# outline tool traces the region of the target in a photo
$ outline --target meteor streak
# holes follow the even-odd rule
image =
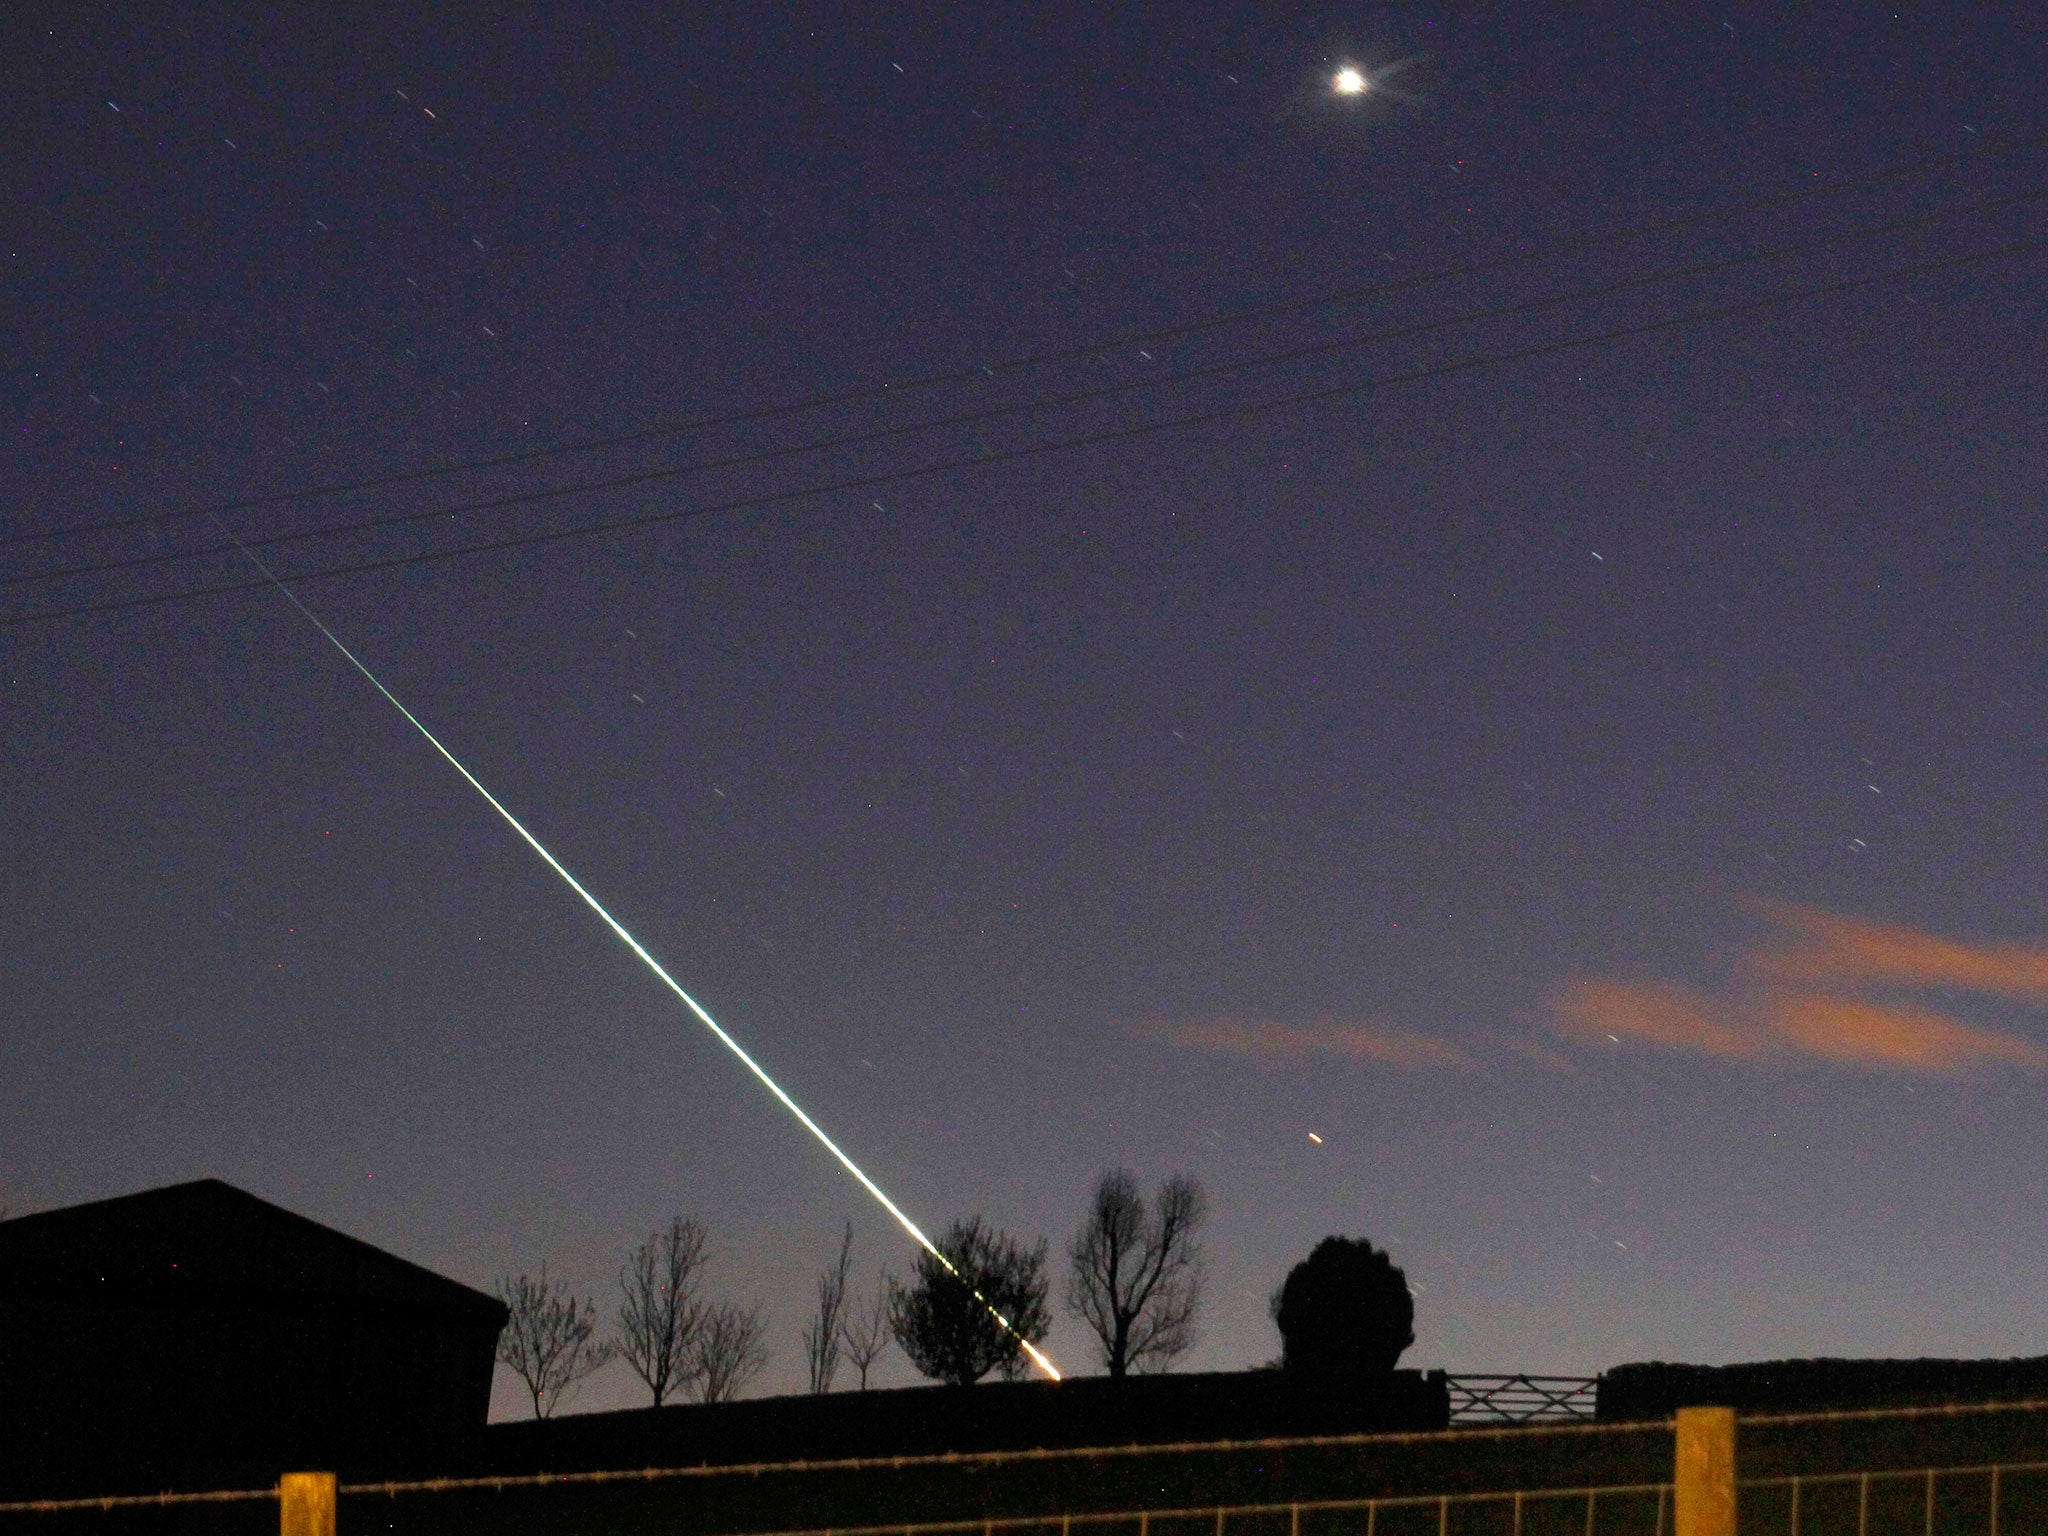
[[[252,563],[483,798],[526,843],[604,923],[890,1215],[909,1236],[960,1281],[1003,1329],[1013,1335],[1033,1362],[1054,1382],[1063,1378],[1051,1360],[1019,1332],[1011,1321],[994,1307],[912,1219],[884,1191],[649,952],[468,769],[281,579],[216,516],[214,520]]]

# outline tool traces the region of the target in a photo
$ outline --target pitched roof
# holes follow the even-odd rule
[[[213,1299],[441,1314],[490,1326],[502,1325],[506,1310],[497,1299],[219,1181],[205,1179],[0,1221],[0,1294],[42,1294],[88,1303],[92,1297],[191,1304]]]

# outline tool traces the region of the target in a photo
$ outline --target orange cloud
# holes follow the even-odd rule
[[[1978,945],[1802,906],[1758,900],[1749,905],[1772,926],[1767,938],[1733,957],[1730,986],[1713,990],[1668,980],[1575,979],[1549,998],[1550,1025],[1559,1035],[1582,1044],[1617,1039],[1730,1062],[1818,1062],[1876,1070],[1951,1074],[1996,1066],[2048,1072],[2048,1045],[2013,1033],[1962,1022],[1946,1012],[1867,993],[1918,989],[1974,992],[2012,1002],[2048,1004],[2048,945],[2021,943]],[[1406,1068],[1475,1069],[1482,1061],[1442,1038],[1393,1026],[1323,1017],[1300,1024],[1251,1017],[1137,1024],[1129,1032],[1182,1049],[1275,1062],[1303,1062],[1331,1058]],[[1571,1071],[1571,1062],[1536,1040],[1501,1037],[1487,1043],[1482,1054],[1497,1061],[1505,1052],[1553,1069]]]
[[[1565,1034],[1589,1041],[1611,1036],[1732,1059],[1766,1055],[1773,1047],[1768,1035],[1751,1024],[1729,1016],[1720,1004],[1694,989],[1664,982],[1636,985],[1594,979],[1575,981],[1554,999],[1554,1012]]]
[[[1953,988],[2029,1002],[2048,1002],[2048,946],[2024,944],[1976,946],[1899,926],[1865,921],[1789,904],[1757,901],[1755,908],[1796,940],[1757,952],[1748,963],[1756,973],[1776,980],[1835,986],[1878,984],[1917,988]]]
[[[1967,1025],[1931,1010],[1886,1006],[1857,999],[1811,994],[1780,994],[1765,999],[1766,1015],[1771,1026],[1790,1046],[1826,1060],[1856,1065],[1936,1072],[1950,1072],[1997,1062],[2032,1068],[2048,1067],[2048,1049],[2015,1036]]]
[[[1992,1064],[2048,1069],[2048,1048],[2020,1036],[1964,1023],[1941,1011],[1860,995],[1873,988],[1971,991],[2010,1000],[2048,1003],[2048,947],[2026,944],[1974,945],[1913,930],[1783,903],[1757,901],[1751,905],[1778,930],[1771,939],[1736,958],[1737,986],[1720,995],[1670,982],[1628,983],[1594,979],[1577,981],[1552,998],[1553,1023],[1563,1035],[1584,1041],[1611,1036],[1724,1059],[1791,1057],[1878,1069],[1949,1073]]]
[[[1453,1045],[1434,1036],[1378,1024],[1348,1023],[1326,1018],[1301,1025],[1261,1019],[1216,1019],[1207,1021],[1140,1026],[1136,1032],[1165,1041],[1176,1048],[1281,1061],[1328,1057],[1377,1062],[1403,1067],[1470,1068],[1477,1064]]]
[[[1565,1073],[1576,1073],[1579,1069],[1579,1062],[1536,1036],[1515,1032],[1504,1032],[1493,1037],[1492,1043],[1500,1052],[1542,1069]]]

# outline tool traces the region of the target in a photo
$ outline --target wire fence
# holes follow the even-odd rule
[[[768,1533],[763,1536],[1011,1536],[1066,1536],[1110,1530],[1135,1536],[1391,1536],[1412,1531],[1461,1532],[1492,1528],[1495,1523],[1514,1536],[1533,1536],[1534,1529],[1601,1532],[1643,1529],[1661,1535],[1671,1527],[1672,1483],[1642,1483],[1573,1488],[1375,1496],[1349,1500],[1088,1512],[1050,1517],[1008,1517],[923,1523],[817,1527]],[[1490,1514],[1496,1521],[1474,1521]]]
[[[1019,1464],[1104,1461],[1238,1452],[1339,1450],[1431,1445],[1468,1444],[1481,1440],[1518,1441],[1555,1436],[1627,1436],[1671,1426],[1666,1420],[1647,1424],[1543,1423],[1455,1431],[1407,1431],[1069,1447],[1039,1447],[986,1451],[619,1468],[352,1482],[338,1486],[344,1496],[437,1494],[691,1480],[756,1480],[776,1474],[896,1472],[954,1469],[985,1471]],[[233,1503],[278,1498],[277,1487],[33,1499],[0,1503],[0,1515]],[[872,1528],[881,1531],[944,1531],[980,1528],[990,1522],[978,1519],[961,1524],[892,1522]],[[1132,1510],[1075,1514],[1073,1521],[1136,1520],[1153,1513],[1180,1516],[1187,1512]],[[823,1527],[847,1536],[867,1527]],[[1044,1517],[1033,1517],[1021,1523],[1045,1527]]]
[[[2048,1531],[2048,1461],[1797,1475],[1737,1481],[1746,1530],[1790,1536],[1831,1536],[1837,1532],[1868,1536],[1875,1532],[1983,1532],[1990,1536],[2010,1536]]]
[[[339,1536],[367,1528],[433,1531],[497,1530],[515,1511],[520,1530],[675,1530],[709,1536],[1208,1536],[1678,1536],[1679,1478],[1557,1480],[1551,1486],[1503,1486],[1524,1449],[1568,1468],[1594,1469],[1603,1453],[1632,1435],[1645,1453],[1669,1456],[1673,1420],[1618,1424],[1521,1421],[1445,1431],[1020,1450],[711,1466],[669,1466],[325,1485]],[[1750,1415],[1732,1423],[1759,1474],[1733,1478],[1741,1536],[2001,1536],[2048,1532],[2048,1455],[2015,1455],[2048,1439],[2048,1401]],[[733,1487],[758,1488],[769,1478],[869,1481],[868,1474],[904,1474],[921,1487],[946,1474],[965,1474],[985,1488],[1002,1470],[1075,1464],[1074,1488],[1099,1488],[1111,1465],[1147,1457],[1196,1463],[1204,1456],[1335,1453],[1377,1492],[1246,1501],[1187,1499],[1160,1503],[1114,1496],[1096,1506],[938,1518],[929,1504],[907,1519],[851,1518],[831,1525],[769,1519],[728,1521],[697,1506],[696,1495],[661,1495],[656,1485],[726,1480]],[[0,1515],[111,1512],[279,1501],[278,1488],[0,1502]],[[1452,1471],[1473,1456],[1488,1457],[1493,1486],[1459,1489],[1453,1475],[1418,1490],[1369,1471],[1374,1453]],[[1945,1433],[1961,1454],[1913,1465],[1882,1465],[1905,1450],[1907,1433]],[[1559,1391],[1558,1379],[1502,1377],[1488,1391]],[[637,1499],[602,1511],[591,1499]],[[830,1498],[810,1509],[835,1510]]]
[[[166,1509],[205,1504],[235,1504],[278,1499],[278,1488],[269,1488],[86,1496],[82,1497],[36,1499],[0,1502],[0,1515],[37,1514],[158,1508]]]

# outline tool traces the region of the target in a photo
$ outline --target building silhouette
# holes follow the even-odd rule
[[[481,1430],[486,1421],[496,1342],[508,1314],[500,1301],[216,1180],[201,1180],[0,1222],[0,1490],[39,1495],[263,1483],[287,1468],[371,1462],[390,1467],[431,1465]]]

